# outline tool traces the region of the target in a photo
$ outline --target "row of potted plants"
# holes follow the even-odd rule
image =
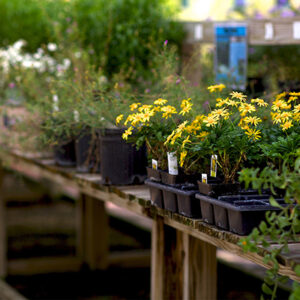
[[[149,158],[148,177],[146,184],[150,187],[152,203],[159,207],[191,217],[201,218],[201,209],[203,219],[207,222],[240,234],[246,234],[264,218],[265,211],[274,209],[269,202],[270,190],[264,190],[265,195],[259,195],[257,190],[246,190],[238,181],[239,172],[244,168],[253,167],[260,169],[269,166],[280,169],[283,161],[292,169],[296,158],[297,151],[300,147],[300,106],[298,98],[300,93],[296,92],[278,94],[273,101],[269,103],[260,98],[248,99],[246,95],[239,92],[231,92],[228,97],[217,97],[206,114],[199,114],[190,98],[182,100],[178,106],[169,104],[168,100],[160,98],[149,104],[133,103],[130,107],[131,113],[121,114],[116,118],[116,123],[127,128],[122,138],[135,144],[138,148],[145,144]],[[222,84],[208,87],[211,92],[219,93],[226,87]],[[245,217],[250,220],[251,225],[247,226],[240,220]],[[278,201],[285,201],[280,199],[280,191],[271,191],[277,195]],[[237,195],[228,197],[224,195]],[[215,200],[223,202],[218,204]]]

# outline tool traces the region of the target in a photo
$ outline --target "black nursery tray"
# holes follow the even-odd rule
[[[198,191],[196,190],[194,185],[187,185],[189,184],[182,185],[170,186],[155,182],[148,179],[144,183],[150,187],[151,201],[153,205],[160,207],[172,212],[181,214],[188,217],[195,218],[201,218],[200,202],[196,200],[195,195]]]
[[[200,194],[196,194],[196,198],[200,200],[203,220],[209,224],[213,224],[223,229],[242,235],[246,235],[250,233],[254,227],[257,227],[265,218],[265,211],[275,211],[280,209],[270,205],[269,200],[270,195],[243,195],[221,196],[214,198]],[[276,199],[279,204],[284,204],[284,199]]]

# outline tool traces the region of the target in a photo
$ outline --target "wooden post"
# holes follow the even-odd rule
[[[5,176],[5,172],[1,165],[0,166],[0,276],[4,278],[7,274],[7,242],[6,227],[5,208],[6,210],[5,199],[2,190],[2,184]]]
[[[184,232],[183,241],[185,255],[184,258],[184,275],[183,300],[194,300],[198,299],[205,300],[212,300],[217,298],[217,270],[216,251],[216,247],[206,242],[200,240]]]
[[[105,210],[104,202],[83,194],[78,204],[78,230],[77,251],[77,255],[89,266],[91,270],[103,269],[107,268],[108,262],[108,250],[109,252],[108,238],[109,234],[108,217]]]
[[[188,234],[170,227],[164,224],[163,218],[159,217],[153,221],[152,238],[151,280],[151,300],[173,299],[196,300],[212,300],[216,299],[216,284],[217,274],[216,251],[216,247],[210,244],[200,240]]]
[[[162,218],[158,217],[157,220],[153,220],[152,241],[151,275],[151,300],[176,299],[182,299],[183,292],[182,288],[183,276],[183,245],[182,232],[168,226],[164,225]]]

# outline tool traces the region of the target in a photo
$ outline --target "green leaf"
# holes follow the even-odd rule
[[[299,275],[300,277],[300,265],[299,264],[297,265],[296,266],[294,270],[298,277]]]
[[[264,293],[268,295],[272,295],[272,291],[273,292],[271,288],[266,284],[265,283],[262,285],[262,289]]]
[[[282,206],[280,206],[278,202],[273,198],[275,197],[270,197],[269,202],[271,203],[269,204],[275,207],[282,208]]]

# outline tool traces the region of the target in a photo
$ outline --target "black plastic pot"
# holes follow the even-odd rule
[[[270,210],[275,211],[279,210],[278,208],[274,207],[269,204],[269,195],[248,195],[226,196],[221,196],[216,199],[200,194],[195,195],[200,201],[202,209],[204,205],[210,205],[211,209],[203,210],[202,211],[204,221],[214,219],[214,224],[219,227],[225,230],[229,230],[240,235],[247,235],[265,219],[265,213]],[[284,205],[284,199],[277,199],[278,202]],[[210,214],[212,209],[213,216]],[[208,212],[208,215],[204,215]]]
[[[123,130],[119,129],[104,129],[100,135],[100,155],[101,167],[100,167],[102,178],[102,184],[106,184],[123,185],[143,182],[146,177],[146,166],[147,162],[146,155],[146,151],[144,147],[138,150],[131,144],[122,139]]]
[[[165,171],[160,171],[161,175],[161,180],[163,184],[171,185],[182,184],[185,182],[185,179],[183,174],[176,175],[172,175]]]
[[[74,167],[76,164],[75,144],[75,143],[74,139],[65,143],[59,143],[59,145],[54,148],[54,159],[57,165],[65,167]]]
[[[147,171],[147,176],[150,180],[158,182],[161,182],[161,171],[159,170],[154,169],[150,167],[146,167]]]
[[[177,197],[178,209],[179,213],[185,216],[192,218],[201,218],[202,216],[201,211],[200,204],[195,197],[195,196],[198,191],[192,190],[193,191],[187,190],[189,191],[182,190],[178,190],[177,193]]]
[[[163,196],[163,192],[161,188],[161,184],[159,184],[148,179],[145,182],[146,185],[149,186],[150,190],[150,198],[152,205],[156,206],[160,208],[164,208]]]
[[[199,192],[202,194],[207,195],[213,197],[217,197],[223,195],[231,195],[238,194],[240,189],[240,184],[238,183],[228,183],[230,184],[219,183],[218,181],[214,182],[202,183],[204,182],[198,181],[197,180]]]
[[[92,135],[87,129],[84,133],[77,138],[75,143],[76,159],[76,167],[78,172],[85,173],[92,172],[90,171],[96,172],[100,172],[100,158],[99,141],[98,139],[94,139],[93,140]]]

